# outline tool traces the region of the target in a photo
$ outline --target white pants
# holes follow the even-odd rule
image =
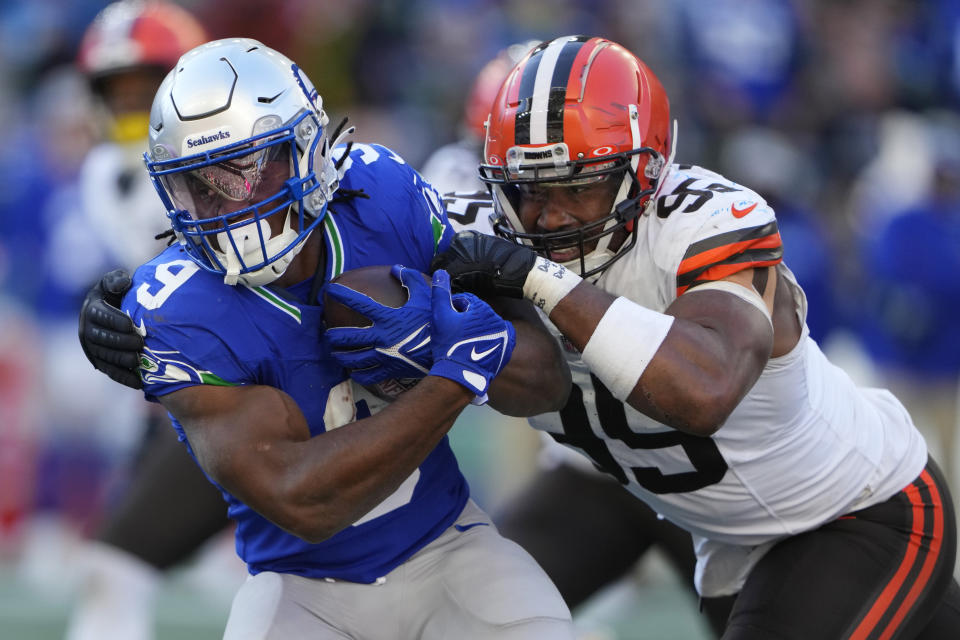
[[[518,545],[500,535],[488,516],[470,500],[454,525],[386,577],[382,584],[365,584],[305,578],[296,575],[266,572],[251,576],[235,595],[223,640],[353,639],[358,640],[447,640],[452,639],[573,640],[574,634],[569,610],[554,585],[532,557]]]

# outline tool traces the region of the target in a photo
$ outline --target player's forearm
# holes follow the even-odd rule
[[[314,437],[306,444],[308,451],[290,471],[284,502],[293,508],[293,523],[284,527],[308,541],[317,542],[326,539],[355,522],[394,492],[416,469],[438,444],[473,397],[464,387],[444,378],[430,376],[375,415]]]
[[[639,411],[671,427],[698,435],[710,435],[720,428],[757,379],[769,354],[769,330],[762,317],[727,294],[716,292],[697,293],[695,297],[681,297],[662,315],[627,300],[618,299],[590,285],[583,284],[572,290],[552,311],[550,319],[584,355],[584,360],[613,393]]]
[[[547,331],[538,319],[532,322],[516,317],[513,322],[517,335],[516,344],[509,363],[491,383],[489,394],[489,404],[498,411],[507,415],[525,417],[559,410],[565,405],[571,386],[571,379],[569,369],[557,342]]]
[[[615,297],[597,287],[583,281],[563,297],[550,312],[549,319],[571,343],[577,350],[582,352],[608,307],[613,303]]]
[[[415,470],[447,432],[458,415],[474,396],[464,388],[451,380],[429,376],[378,414],[311,437],[306,419],[294,400],[286,393],[268,386],[223,387],[195,386],[164,396],[163,403],[181,422],[201,466],[223,488],[281,528],[310,542],[323,541],[354,522],[392,493]]]

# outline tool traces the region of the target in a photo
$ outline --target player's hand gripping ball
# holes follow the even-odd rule
[[[432,365],[430,338],[431,303],[429,277],[413,269],[384,266],[369,266],[346,271],[327,284],[324,291],[324,316],[327,329],[324,337],[334,358],[349,371],[354,380],[385,400],[391,400],[414,386],[429,370]]]

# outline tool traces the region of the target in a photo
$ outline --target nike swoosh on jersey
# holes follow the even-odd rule
[[[498,349],[501,345],[496,345],[491,348],[481,352],[477,352],[476,347],[472,348],[470,356],[473,361],[478,361],[489,355]]]
[[[477,523],[472,523],[464,525],[455,524],[454,527],[457,531],[463,532],[475,527],[480,526],[489,526],[489,523],[483,522],[475,522]]]
[[[731,204],[731,211],[732,215],[736,218],[741,218],[745,216],[755,209],[758,203],[754,202],[750,206],[743,208],[738,208],[736,204]]]

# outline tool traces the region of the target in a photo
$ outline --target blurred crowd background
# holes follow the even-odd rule
[[[508,44],[577,33],[605,36],[626,46],[646,61],[667,88],[679,127],[677,161],[707,166],[760,192],[776,209],[785,245],[785,260],[808,292],[811,330],[837,361],[866,384],[890,387],[905,401],[960,494],[957,396],[960,360],[960,6],[957,0],[410,0],[182,0],[214,37],[253,36],[295,59],[315,82],[334,123],[346,115],[357,128],[355,139],[388,145],[419,168],[434,149],[468,135],[463,102],[479,69]],[[121,487],[141,426],[126,408],[142,400],[93,371],[83,358],[76,338],[76,318],[84,292],[104,271],[123,263],[123,246],[97,240],[104,233],[80,213],[77,176],[83,157],[103,136],[96,102],[74,66],[80,38],[104,0],[0,0],[0,340],[0,564],[25,580],[42,576],[44,562],[61,572],[60,587],[70,586],[58,539],[87,535]],[[490,414],[471,413],[469,431],[454,438],[480,503],[492,507],[524,472],[524,454],[536,448],[522,427],[485,431]]]

